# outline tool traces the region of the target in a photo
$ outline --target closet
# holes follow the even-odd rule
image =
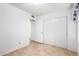
[[[54,45],[65,48],[67,48],[67,17],[65,16],[66,17],[61,17],[53,18],[48,20],[44,20],[43,23],[43,41],[45,44],[49,44]]]

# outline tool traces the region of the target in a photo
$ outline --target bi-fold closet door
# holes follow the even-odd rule
[[[67,17],[56,17],[58,18],[53,18],[45,20],[43,20],[43,33],[42,31],[43,38],[42,39],[43,43],[47,44],[54,45],[64,48],[67,48]]]

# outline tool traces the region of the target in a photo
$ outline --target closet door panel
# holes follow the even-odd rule
[[[66,38],[66,32],[67,34],[66,27],[66,17],[62,17],[58,18],[53,18],[48,20],[44,20],[44,22],[42,23],[44,23],[43,27],[44,35],[44,40],[43,38],[44,42],[44,43],[54,45],[61,47],[66,48],[67,41]]]

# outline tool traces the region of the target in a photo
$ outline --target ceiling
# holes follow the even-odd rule
[[[12,5],[23,10],[28,12],[34,15],[41,15],[53,12],[61,11],[65,10],[70,9],[72,4],[70,3],[41,3],[35,4],[37,3],[33,4],[35,3],[10,3],[10,5]]]

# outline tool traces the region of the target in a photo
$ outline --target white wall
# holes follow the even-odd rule
[[[77,13],[77,22],[78,20],[77,27],[77,37],[78,41],[77,39],[78,46],[77,44],[78,50],[77,49],[78,53],[79,56],[79,10]]]
[[[3,55],[10,52],[22,47],[26,46],[31,42],[29,41],[31,34],[31,24],[29,20],[30,16],[30,14],[21,10],[19,10],[19,9],[14,7],[7,4],[0,4],[0,55]]]
[[[60,17],[67,16],[68,20],[68,30],[67,28],[68,32],[68,33],[67,37],[68,35],[67,40],[68,40],[67,47],[69,50],[76,51],[77,51],[76,48],[77,50],[77,46],[76,43],[77,45],[76,36],[76,24],[73,22],[72,17],[72,13],[71,15],[72,11],[70,10],[66,10],[68,11],[61,11],[53,13],[46,14],[44,15],[38,16],[38,18],[35,24],[36,24],[36,30],[34,34],[36,34],[36,39],[34,40],[42,43],[43,43],[43,39],[42,41],[43,37],[43,33],[42,35],[43,29],[43,20],[49,19],[48,20],[56,17]]]
[[[78,46],[77,44],[78,49],[77,47],[78,54],[79,56],[79,24],[76,26],[78,26],[77,30],[78,34],[77,32],[78,38],[77,36],[78,40],[77,39]]]
[[[68,16],[70,16],[68,22],[68,49],[74,51],[78,52],[77,51],[77,31],[76,24],[73,20],[73,12],[71,10],[70,13]]]

